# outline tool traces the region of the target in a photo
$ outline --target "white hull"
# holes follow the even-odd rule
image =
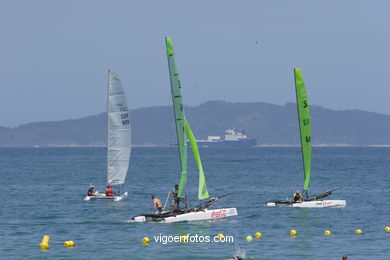
[[[278,206],[292,207],[301,208],[339,208],[346,207],[346,200],[317,200],[313,201],[307,201],[299,202],[288,204],[286,203],[268,202],[264,205],[269,207]]]
[[[95,199],[102,199],[118,201],[122,200],[123,198],[127,196],[128,193],[126,191],[123,195],[117,196],[119,195],[111,196],[106,196],[105,193],[95,193],[95,195],[93,196],[85,196],[84,200],[87,201],[89,201]]]
[[[236,208],[226,208],[222,209],[217,209],[209,210],[207,209],[203,211],[191,212],[178,215],[174,216],[162,217],[161,218],[157,217],[156,218],[149,216],[137,216],[132,219],[136,222],[155,222],[170,223],[188,221],[195,221],[208,220],[219,219],[238,215]]]

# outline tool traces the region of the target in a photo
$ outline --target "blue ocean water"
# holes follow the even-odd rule
[[[269,208],[261,206],[263,202],[274,199],[284,199],[303,186],[303,174],[300,147],[278,147],[239,149],[200,149],[206,175],[207,185],[211,196],[219,196],[230,192],[234,195],[219,202],[216,207],[237,207],[239,216],[221,221],[167,224],[149,223],[131,223],[127,221],[134,215],[151,212],[152,204],[150,197],[153,193],[164,202],[167,194],[179,180],[179,162],[177,148],[133,148],[131,164],[125,187],[130,195],[121,202],[103,201],[83,201],[83,197],[91,182],[101,191],[105,186],[106,148],[0,148],[1,188],[3,195],[0,226],[1,234],[0,259],[223,259],[232,257],[237,248],[246,251],[246,259],[339,259],[345,254],[353,260],[380,259],[390,259],[390,232],[384,232],[384,226],[390,226],[389,208],[390,190],[390,148],[313,147],[311,193],[317,193],[339,186],[345,187],[333,194],[332,199],[347,199],[347,207],[343,209],[319,209]],[[195,234],[213,236],[219,233],[234,237],[234,243],[174,243],[164,245],[153,241],[153,236]],[[192,160],[190,164],[187,194],[193,206],[196,202],[198,176]],[[44,234],[51,237],[50,250],[42,251],[38,246]],[[245,239],[248,234],[253,236],[255,232],[261,232],[264,236],[249,243]],[[77,245],[73,248],[65,248],[62,243],[67,240],[73,240]],[[141,241],[145,235],[151,239],[150,245],[143,245]],[[299,234],[294,238],[289,236],[290,229],[296,229]],[[326,229],[333,231],[331,236],[323,235]],[[353,232],[358,228],[364,232],[360,236]]]

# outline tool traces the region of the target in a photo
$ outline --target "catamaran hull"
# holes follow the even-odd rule
[[[171,223],[187,221],[198,221],[207,220],[220,219],[234,216],[238,215],[236,208],[219,209],[209,210],[208,209],[201,211],[185,213],[178,215],[174,216],[162,217],[158,215],[145,215],[133,217],[132,220],[135,222],[152,222]]]
[[[287,201],[275,202],[268,202],[264,205],[266,206],[273,207],[282,206],[286,207],[307,208],[341,208],[346,207],[346,200],[316,200],[312,201],[307,201],[292,203]]]
[[[93,196],[88,196],[88,195],[83,199],[86,201],[88,201],[98,199],[103,199],[107,200],[120,201],[125,197],[127,196],[127,192],[126,191],[123,195],[117,196],[107,196],[103,193],[98,193]]]

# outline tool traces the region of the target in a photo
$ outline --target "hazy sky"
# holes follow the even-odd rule
[[[130,108],[171,104],[170,91],[164,36],[172,36],[184,92],[184,102],[188,105],[196,105],[209,100],[225,100],[233,102],[245,102],[260,101],[278,104],[295,101],[293,67],[301,67],[311,103],[334,109],[359,109],[390,114],[390,33],[390,1],[329,0],[325,1],[301,0],[271,1],[267,0],[239,1],[218,0],[174,1],[120,0],[110,1],[85,0],[65,1],[11,1],[0,2],[0,30],[1,34],[0,63],[1,86],[0,105],[0,126],[12,126],[29,122],[75,118],[105,112],[106,106],[107,71],[111,69],[119,73],[124,84]]]

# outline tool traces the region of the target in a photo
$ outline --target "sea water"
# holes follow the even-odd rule
[[[210,195],[215,197],[229,193],[233,195],[219,201],[214,207],[236,207],[239,215],[225,220],[167,224],[155,223],[134,223],[129,221],[133,216],[152,212],[151,194],[159,197],[164,205],[166,197],[180,177],[180,165],[177,148],[133,148],[129,171],[123,191],[128,191],[128,197],[121,201],[83,201],[84,196],[91,182],[98,190],[104,191],[106,180],[106,148],[0,148],[0,170],[2,199],[0,229],[1,234],[0,259],[223,259],[231,257],[238,250],[245,252],[247,259],[341,259],[342,255],[347,255],[353,260],[390,259],[390,232],[385,232],[384,228],[390,225],[390,148],[348,147],[313,147],[310,195],[314,195],[333,188],[343,186],[328,199],[345,199],[348,207],[339,209],[330,208],[312,209],[263,207],[263,202],[290,198],[303,184],[303,173],[300,147],[263,147],[243,149],[212,149],[202,148],[200,152]],[[154,236],[164,236],[195,235],[212,237],[220,233],[234,238],[232,243],[159,243],[154,241]],[[191,155],[186,191],[190,205],[196,205],[198,174]],[[50,249],[44,252],[38,248],[43,235],[50,235]],[[64,247],[63,242],[72,239],[77,246],[71,248]],[[297,237],[290,237],[291,228],[298,231]],[[143,237],[150,237],[149,246],[142,243]],[[254,238],[254,232],[261,232],[263,236],[259,239]],[[359,228],[364,232],[358,236],[353,232]],[[252,242],[245,241],[248,234],[253,236]],[[324,230],[330,230],[333,234],[325,237]]]

